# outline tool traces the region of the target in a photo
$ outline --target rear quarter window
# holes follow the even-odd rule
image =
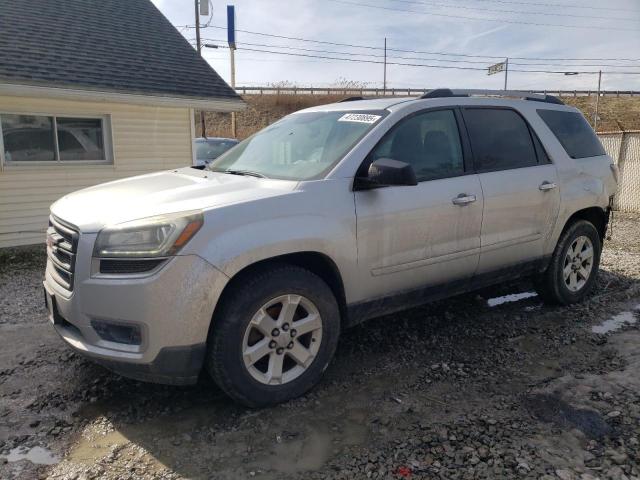
[[[576,159],[605,155],[606,153],[595,133],[582,114],[577,112],[537,109],[539,115],[556,137],[570,157]]]

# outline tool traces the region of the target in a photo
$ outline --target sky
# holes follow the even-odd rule
[[[235,0],[236,20],[237,37],[236,64],[236,86],[265,86],[289,83],[299,86],[338,86],[346,81],[369,87],[383,87],[384,64],[352,62],[303,56],[281,55],[267,52],[281,52],[382,62],[384,54],[384,38],[387,37],[387,88],[474,88],[503,89],[504,74],[487,75],[486,67],[509,56],[508,88],[513,89],[597,89],[598,73],[582,73],[575,75],[523,72],[516,70],[541,70],[591,72],[603,71],[602,90],[640,90],[640,0],[454,0]],[[230,81],[229,51],[226,40],[226,3],[212,0],[212,15],[201,17],[203,43],[219,45],[219,49],[203,48],[203,56],[226,81]],[[194,46],[194,0],[151,0]],[[360,48],[277,38],[256,33],[370,47]],[[407,63],[470,68],[470,70],[399,65],[392,63]],[[638,75],[620,75],[613,71],[638,72]],[[548,60],[559,59],[595,59],[594,60]]]

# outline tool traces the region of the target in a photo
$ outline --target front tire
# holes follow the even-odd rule
[[[206,363],[208,371],[220,388],[237,401],[249,407],[261,407],[276,404],[300,396],[316,384],[336,351],[340,329],[340,313],[335,297],[326,283],[314,273],[293,265],[279,264],[258,269],[235,283],[212,320]]]
[[[554,252],[547,270],[536,279],[536,289],[543,300],[547,303],[565,305],[576,303],[584,299],[592,290],[595,284],[599,266],[602,246],[599,233],[592,223],[584,220],[579,220],[568,227],[562,234]]]

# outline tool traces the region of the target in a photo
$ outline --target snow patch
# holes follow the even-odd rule
[[[593,333],[602,334],[618,330],[625,324],[631,325],[637,322],[636,312],[632,311],[624,311],[603,322],[599,325],[593,326],[591,330]],[[640,308],[640,305],[638,305],[633,309],[637,312]]]
[[[511,294],[499,297],[492,298],[487,300],[488,307],[494,307],[505,303],[512,302],[516,302],[525,299],[537,296],[537,293],[533,292],[522,292],[524,293]]]

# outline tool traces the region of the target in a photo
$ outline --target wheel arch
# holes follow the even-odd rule
[[[328,285],[335,297],[338,304],[342,320],[342,324],[346,324],[347,314],[345,289],[342,276],[335,262],[326,254],[315,251],[300,251],[269,257],[244,266],[231,277],[222,290],[213,313],[210,329],[214,326],[216,313],[220,308],[231,291],[248,276],[252,275],[261,270],[268,269],[273,266],[285,264],[292,265],[305,269],[317,275]]]
[[[610,211],[597,206],[593,206],[579,210],[572,214],[567,220],[560,235],[562,235],[571,225],[580,220],[585,220],[593,224],[599,234],[601,242],[605,237],[609,220]]]

